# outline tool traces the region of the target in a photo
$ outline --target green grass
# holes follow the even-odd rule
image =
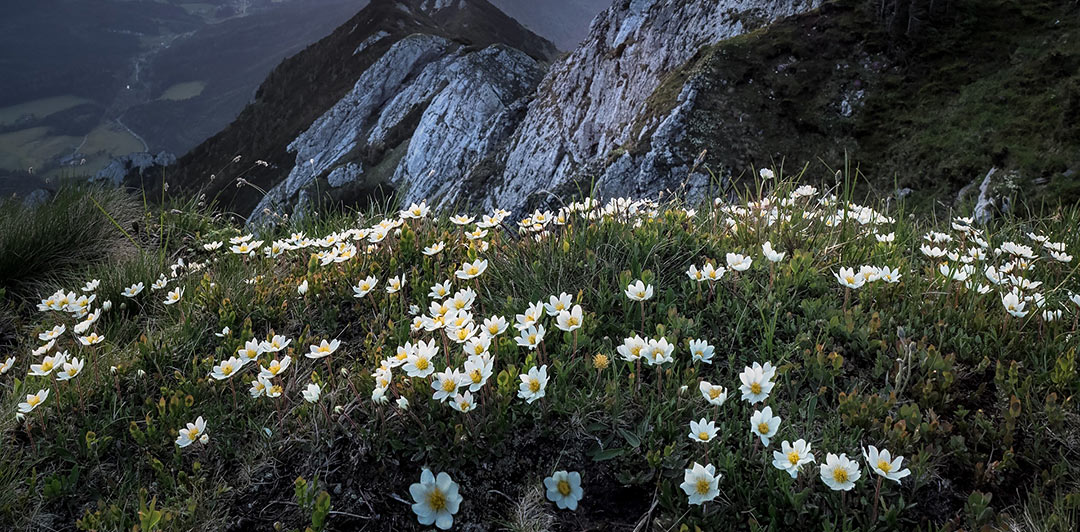
[[[1045,324],[1037,311],[1022,319],[1007,317],[995,289],[985,296],[943,278],[919,249],[928,230],[960,235],[946,218],[939,221],[879,207],[896,220],[875,230],[896,235],[893,244],[877,243],[870,227],[851,220],[831,227],[812,217],[825,210],[806,198],[780,211],[793,219],[771,225],[738,214],[738,231],[725,230],[728,213],[708,202],[689,215],[681,203],[641,204],[641,213],[589,220],[575,213],[540,240],[512,231],[492,230],[487,251],[463,244],[462,230],[443,217],[411,222],[348,262],[323,267],[309,257],[315,248],[290,251],[274,259],[203,250],[202,244],[241,234],[196,199],[138,214],[140,251],[116,257],[97,250],[36,281],[21,277],[42,296],[99,278],[98,302],[113,302],[93,328],[107,339],[95,347],[79,346],[67,332],[58,344],[90,362],[70,383],[27,375],[38,333],[75,319],[18,306],[12,335],[2,349],[17,359],[0,383],[0,528],[16,530],[130,530],[160,516],[154,530],[312,529],[418,529],[408,490],[425,466],[452,475],[464,498],[454,528],[501,526],[513,530],[696,530],[752,529],[951,530],[1029,524],[1051,530],[1074,530],[1080,501],[1076,360],[1078,308],[1064,297],[1080,287],[1074,266],[1040,258],[1029,271],[1051,308],[1064,308],[1064,319]],[[472,310],[477,320],[497,313],[512,322],[531,303],[567,291],[586,313],[576,341],[546,316],[544,349],[551,377],[546,396],[531,405],[516,397],[520,374],[539,363],[537,352],[516,346],[511,330],[494,342],[495,372],[481,394],[483,408],[464,415],[432,399],[430,383],[395,369],[391,397],[407,397],[410,409],[372,403],[373,369],[406,341],[436,339],[438,371],[445,367],[445,344],[457,368],[465,356],[436,333],[410,332],[409,303],[428,311],[428,288],[476,257],[490,262],[476,282],[455,281],[454,290],[471,286],[479,293]],[[234,383],[208,378],[210,370],[245,341],[273,333],[289,337],[292,360],[282,399],[249,398],[250,364]],[[822,484],[815,467],[805,467],[796,481],[772,466],[772,451],[800,437],[810,441],[819,464],[830,451],[858,459],[864,477],[843,497]],[[1075,255],[1080,246],[1076,207],[998,221],[982,229],[992,248],[1008,240],[1029,244],[1027,232],[1043,233]],[[767,449],[748,434],[752,407],[738,397],[738,373],[755,360],[779,367],[768,403],[784,421]],[[398,214],[375,207],[363,212],[325,212],[282,224],[257,237],[270,242],[300,230],[312,237],[369,226]],[[875,485],[860,453],[869,444],[903,455],[911,477],[882,486],[877,521],[872,520]],[[620,360],[615,348],[634,333],[675,343],[675,361],[659,371]],[[584,497],[577,512],[560,511],[535,493],[545,477],[560,469],[582,472]],[[691,462],[712,463],[722,475],[717,501],[692,507],[678,486]],[[840,266],[887,265],[903,273],[899,284],[872,283],[847,295],[832,275]],[[713,287],[693,283],[684,273],[690,265],[723,264],[726,252],[750,253],[755,265],[737,276],[730,272]],[[179,304],[164,305],[165,292],[148,286],[180,258],[195,265],[168,283],[186,289]],[[179,429],[199,416],[207,419],[209,442],[180,449],[174,442]],[[719,426],[719,440],[705,446],[687,439],[688,423],[705,416]],[[729,399],[719,408],[706,405],[696,387],[701,378],[728,387]],[[16,404],[41,387],[53,394],[22,423],[15,420]],[[692,362],[685,342],[703,337],[717,349],[713,365]],[[302,356],[322,338],[339,338],[344,346],[325,363]],[[622,294],[626,284],[639,277],[657,288],[643,308]],[[67,250],[72,226],[38,233],[38,245]],[[42,228],[87,202],[71,191],[67,208],[37,211]],[[371,297],[353,298],[351,286],[370,274],[380,280]],[[319,404],[304,403],[299,392],[311,381],[326,386]],[[772,268],[760,254],[765,240],[788,255]],[[407,287],[393,296],[383,291],[387,278],[404,273]],[[121,289],[140,280],[148,288],[134,300],[120,296]],[[438,240],[448,243],[442,254],[427,258],[420,250]],[[606,370],[592,367],[596,353],[611,358]],[[781,181],[775,195],[783,198],[795,183]],[[302,280],[310,284],[305,297],[296,292]]]
[[[65,186],[42,205],[29,209],[18,200],[7,200],[0,204],[0,288],[8,290],[12,295],[35,296],[45,282],[70,282],[85,275],[91,268],[111,258],[119,258],[135,253],[135,243],[128,239],[143,210],[136,200],[120,189]]]

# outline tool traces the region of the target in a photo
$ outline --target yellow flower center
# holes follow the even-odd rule
[[[480,383],[482,379],[482,375],[480,371],[478,370],[474,370],[469,374],[473,383],[478,384]]]
[[[697,480],[695,487],[696,492],[700,495],[705,495],[711,491],[711,482],[707,479],[701,478]]]
[[[472,404],[467,401],[462,401],[459,406],[459,407],[463,413],[471,409],[471,405]]]
[[[787,458],[790,464],[794,466],[798,464],[800,457],[797,451],[792,451],[787,454]]]
[[[35,396],[31,396],[27,399],[27,403],[32,407],[33,407],[39,404],[40,400],[38,396],[34,395]]]
[[[189,439],[195,440],[197,437],[200,433],[200,431],[198,427],[194,427],[189,430]]]
[[[560,479],[557,484],[557,489],[560,494],[565,497],[571,493],[571,487],[568,481],[564,479]]]
[[[222,366],[221,372],[225,375],[230,375],[233,371],[233,369],[231,365],[226,365]]]
[[[533,344],[537,343],[536,336],[538,335],[534,334],[530,334],[528,337],[528,343]]]
[[[838,467],[834,470],[832,475],[835,482],[840,483],[844,483],[848,481],[848,474],[846,470]]]
[[[275,385],[270,388],[270,390],[268,393],[275,395],[280,395],[283,391],[281,386],[279,385]]]
[[[467,273],[470,275],[477,275],[479,272],[478,268],[474,266],[468,268]]]
[[[574,326],[578,325],[578,319],[574,317],[570,317],[568,320],[568,325],[570,326]]]
[[[75,377],[78,372],[76,368],[75,367],[71,367],[65,372],[67,373],[69,377]]]
[[[768,424],[763,422],[759,423],[757,428],[760,434],[767,434],[770,430],[770,428]]]
[[[760,394],[762,391],[762,386],[759,382],[755,382],[750,385],[750,390],[752,394]]]
[[[539,380],[534,378],[530,380],[529,387],[530,391],[534,393],[538,392],[540,389],[541,385]]]
[[[499,327],[497,324],[493,324],[488,328],[490,335],[494,335],[498,333]]]
[[[447,392],[451,392],[456,390],[456,383],[451,379],[443,380],[442,387],[443,391]]]
[[[419,370],[425,370],[428,368],[429,364],[428,360],[425,358],[420,358],[415,362],[415,367]]]
[[[711,388],[709,391],[709,397],[714,400],[718,398],[721,394],[721,390],[718,388]]]
[[[707,432],[703,431],[698,434],[699,439],[703,441],[708,441],[709,439],[709,435]]]
[[[52,370],[54,366],[53,362],[49,361],[45,361],[41,364],[41,368],[43,372],[48,372]]]
[[[888,461],[880,460],[877,465],[877,468],[885,473],[889,473],[891,470],[891,465]]]
[[[432,510],[437,512],[445,509],[446,505],[446,496],[437,488],[433,488],[428,495],[428,503]]]

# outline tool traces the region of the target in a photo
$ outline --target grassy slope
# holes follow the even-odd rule
[[[834,229],[796,222],[756,230],[748,219],[736,235],[719,230],[708,205],[689,219],[674,205],[637,228],[614,219],[592,224],[578,218],[540,242],[491,234],[492,249],[483,253],[460,246],[461,232],[443,219],[416,224],[387,239],[384,248],[335,267],[317,266],[300,250],[272,260],[201,251],[201,243],[238,234],[191,203],[144,217],[144,254],[103,263],[100,256],[70,267],[61,286],[75,290],[87,278],[102,279],[97,298],[115,303],[95,328],[107,341],[94,349],[77,346],[67,333],[60,345],[92,360],[72,384],[26,376],[38,332],[71,319],[6,298],[11,333],[0,337],[0,354],[14,354],[16,366],[0,379],[0,529],[26,529],[129,529],[138,522],[139,501],[155,499],[164,530],[235,530],[304,527],[310,519],[294,502],[294,478],[318,479],[334,505],[328,529],[411,529],[417,525],[404,500],[424,465],[452,474],[466,500],[454,522],[492,526],[517,514],[554,515],[559,530],[628,529],[648,514],[661,529],[792,527],[868,529],[874,488],[867,476],[844,499],[826,489],[812,467],[796,482],[771,466],[771,451],[783,440],[809,439],[820,463],[827,451],[857,456],[862,445],[877,444],[904,456],[913,473],[901,486],[885,485],[879,529],[980,527],[1029,520],[1054,530],[1076,529],[1080,420],[1073,397],[1080,388],[1075,369],[1075,305],[1060,323],[1007,319],[995,294],[983,296],[947,284],[917,250],[924,232],[934,226],[894,211],[896,243],[882,246],[854,221]],[[545,317],[552,378],[545,398],[531,406],[516,398],[517,374],[536,363],[535,356],[501,336],[484,409],[466,417],[430,399],[430,384],[395,371],[394,389],[412,402],[408,412],[371,404],[372,368],[404,341],[431,335],[410,335],[405,302],[428,308],[427,288],[476,255],[491,261],[479,282],[475,314],[513,316],[552,294],[570,292],[587,312],[574,357],[571,338]],[[291,337],[294,365],[286,378],[286,400],[249,399],[250,367],[234,386],[206,378],[213,364],[233,354],[240,341],[272,332]],[[660,376],[646,365],[636,386],[633,365],[616,359],[615,346],[641,329],[641,310],[622,295],[622,286],[640,276],[657,287],[656,297],[645,306],[645,334],[676,343],[675,362]],[[745,433],[752,408],[739,399],[737,373],[752,361],[770,361],[780,367],[769,403],[784,420],[777,439],[764,451]],[[1078,252],[1076,209],[1028,221],[1008,220],[986,230],[993,246],[1038,230]],[[556,468],[582,471],[586,497],[575,514],[521,501]],[[719,503],[690,508],[678,486],[689,462],[709,460],[722,472]],[[685,278],[688,265],[720,260],[730,251],[750,252],[756,261],[751,271],[723,278],[713,296]],[[119,296],[120,289],[139,280],[148,285],[178,257],[213,264],[169,282],[186,290],[179,305],[163,305],[164,291],[147,290],[133,301]],[[893,266],[904,274],[900,285],[876,285],[854,292],[848,305],[831,272],[866,263]],[[345,347],[331,358],[336,374],[319,407],[302,402],[299,391],[311,380],[328,383],[325,366],[302,357],[309,343],[340,337]],[[383,213],[312,216],[267,238],[302,229],[313,236],[376,223]],[[1032,271],[1052,306],[1065,305],[1062,291],[1080,287],[1071,268],[1040,259]],[[208,419],[210,443],[180,450],[173,442],[177,429],[198,416]],[[54,389],[27,429],[13,417],[16,402],[42,386]],[[717,421],[721,439],[707,448],[686,439],[688,421],[702,417]],[[730,398],[720,409],[707,406],[696,389],[701,378],[728,386]],[[691,363],[685,341],[703,337],[718,349],[713,365]],[[772,273],[758,251],[766,238],[789,254]],[[381,281],[372,298],[354,299],[350,286],[370,273]],[[389,277],[401,273],[408,279],[404,294],[390,297],[381,289]],[[597,372],[581,354],[611,356],[611,368]],[[441,239],[448,249],[433,260],[419,250]],[[302,299],[295,287],[304,278],[312,288]],[[213,335],[225,325],[234,331],[224,339]],[[901,349],[912,354],[910,362],[898,365]],[[897,385],[898,372],[911,375],[906,385]],[[42,242],[66,236],[42,234]]]
[[[659,88],[649,104],[657,117],[667,112],[685,81],[693,76],[699,85],[697,111],[689,118],[685,152],[693,154],[709,149],[708,163],[714,168],[737,169],[775,164],[784,159],[789,167],[810,162],[815,174],[828,176],[848,158],[862,169],[865,188],[883,197],[904,186],[915,189],[915,200],[923,204],[939,201],[949,205],[961,187],[983,177],[992,165],[1019,171],[1025,196],[1033,203],[1077,200],[1080,194],[1076,179],[1063,174],[1078,168],[1080,93],[1080,32],[1075,1],[958,0],[912,39],[890,39],[875,16],[876,1],[837,0],[811,13],[787,19],[706,49]],[[845,99],[853,106],[850,117],[841,113]]]

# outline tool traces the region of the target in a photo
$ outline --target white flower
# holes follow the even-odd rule
[[[41,389],[35,394],[28,394],[25,401],[18,404],[18,412],[22,414],[28,414],[45,401],[49,395],[50,391],[49,389]]]
[[[892,243],[895,239],[895,233],[891,232],[885,235],[877,234],[874,235],[877,241],[883,243]]]
[[[168,293],[164,302],[167,306],[179,302],[182,296],[184,291],[183,287],[178,287]]]
[[[176,444],[182,448],[188,446],[201,437],[206,431],[206,421],[200,415],[194,423],[188,423],[185,428],[178,430],[179,434],[176,440]]]
[[[536,349],[539,344],[543,339],[545,334],[545,330],[542,324],[535,326],[530,326],[520,331],[520,335],[516,340],[518,346],[526,347],[530,350]]]
[[[64,362],[61,369],[57,374],[57,379],[61,381],[69,380],[77,376],[83,370],[85,359],[81,360],[73,356],[69,361]]]
[[[558,316],[561,312],[570,308],[572,304],[572,296],[564,292],[557,297],[555,296],[549,296],[549,303],[544,304],[544,306],[548,316]]]
[[[771,407],[767,406],[761,411],[755,410],[750,419],[751,427],[751,432],[761,439],[763,445],[768,446],[771,438],[777,433],[781,420],[780,416],[773,416]]]
[[[445,246],[445,242],[441,241],[437,243],[427,246],[423,249],[423,254],[427,256],[433,256],[439,253],[444,250]]]
[[[508,327],[508,323],[504,317],[500,316],[492,316],[492,317],[485,319],[483,323],[483,332],[490,337],[495,337],[505,332]]]
[[[268,341],[260,342],[260,348],[263,353],[276,353],[286,348],[291,342],[291,340],[282,335],[275,335]]]
[[[726,262],[729,268],[736,271],[744,271],[750,268],[752,261],[750,257],[735,253],[726,253]]]
[[[690,429],[689,438],[693,441],[701,443],[707,443],[713,440],[716,436],[718,430],[714,422],[702,418],[698,421],[690,421]]]
[[[40,364],[31,364],[29,375],[36,376],[45,376],[50,375],[53,370],[61,367],[67,361],[67,351],[51,356],[45,356]]]
[[[583,318],[582,315],[582,307],[579,305],[575,305],[571,311],[563,310],[558,313],[557,322],[556,326],[561,330],[568,332],[571,332],[581,327]]]
[[[858,275],[863,278],[864,284],[879,280],[881,275],[881,269],[871,265],[864,265],[860,267]]]
[[[311,345],[309,352],[305,354],[306,357],[312,359],[318,359],[323,358],[332,354],[340,347],[340,341],[336,339],[333,339],[328,342],[325,338],[319,345]]]
[[[450,294],[451,286],[451,280],[447,280],[442,283],[438,283],[432,286],[428,295],[434,299],[442,299]]]
[[[866,282],[862,275],[857,275],[852,268],[841,268],[839,273],[833,273],[839,283],[846,288],[854,289],[858,289]]]
[[[95,292],[100,284],[100,279],[93,279],[87,282],[82,289],[82,291],[87,292]]]
[[[643,355],[650,366],[657,366],[672,362],[674,361],[673,354],[675,346],[668,342],[666,338],[662,338],[658,340],[649,339],[646,350]]]
[[[637,360],[642,356],[643,352],[648,345],[647,342],[638,335],[634,335],[636,336],[625,338],[623,344],[617,347],[616,351],[621,355],[623,359],[629,362],[633,362]]]
[[[630,299],[634,301],[643,301],[651,299],[653,296],[653,289],[652,285],[646,285],[640,280],[638,280],[628,285],[625,291],[625,295]]]
[[[547,365],[544,365],[539,368],[533,366],[527,374],[519,376],[522,382],[519,386],[518,397],[525,399],[530,404],[536,400],[544,397],[546,388],[548,382]]]
[[[767,241],[762,245],[763,254],[768,261],[773,262],[778,262],[782,260],[786,256],[786,252],[776,252],[773,248],[771,242]]]
[[[767,168],[763,168],[759,170],[759,176],[764,180],[769,180],[775,178],[775,174],[772,169]]]
[[[782,442],[782,450],[773,452],[774,459],[773,464],[776,468],[784,471],[790,474],[791,478],[797,478],[800,467],[806,463],[814,462],[815,458],[811,451],[811,445],[801,438],[792,444],[786,440]]]
[[[367,295],[377,284],[378,280],[370,275],[369,277],[361,281],[355,286],[352,287],[355,298],[361,298]]]
[[[54,327],[48,331],[43,332],[38,335],[39,340],[44,341],[51,341],[56,339],[66,331],[66,326],[62,324]]]
[[[708,344],[705,340],[699,339],[691,339],[688,346],[694,362],[702,362],[711,365],[714,352],[714,347]]]
[[[51,350],[55,346],[56,340],[55,338],[48,341],[48,342],[32,351],[32,356],[37,357],[45,354]]]
[[[435,368],[431,360],[437,353],[439,348],[435,344],[434,338],[426,343],[422,341],[418,342],[412,353],[408,355],[406,362],[402,368],[409,377],[414,377],[425,378],[433,373]]]
[[[546,495],[547,499],[555,503],[559,509],[568,509],[572,511],[576,510],[579,502],[583,496],[583,491],[581,485],[581,476],[579,472],[569,472],[565,471],[557,471],[543,480],[546,491]]]
[[[473,395],[468,391],[463,392],[465,393],[455,395],[452,399],[451,403],[451,407],[462,413],[467,413],[473,410],[476,406],[473,400]]]
[[[457,394],[458,388],[463,385],[461,376],[457,371],[452,368],[446,368],[443,372],[437,373],[431,385],[435,392],[433,398],[441,402],[443,402]]]
[[[878,279],[886,282],[891,284],[899,282],[901,275],[897,270],[891,269],[887,266],[881,268],[878,275]]]
[[[493,359],[488,356],[479,356],[473,355],[468,358],[464,365],[464,374],[462,378],[462,385],[468,385],[471,392],[477,392],[484,386],[493,373]]]
[[[847,458],[844,453],[838,456],[831,453],[827,453],[826,462],[820,465],[820,475],[823,482],[833,490],[840,491],[847,491],[852,489],[861,475],[857,463]]]
[[[723,386],[715,385],[705,381],[701,381],[699,384],[699,389],[705,399],[711,404],[717,406],[723,405],[727,398],[727,391]]]
[[[695,265],[691,265],[686,272],[687,276],[692,280],[698,282],[704,281],[705,279],[703,271],[698,269]]]
[[[391,294],[396,293],[402,289],[404,281],[404,275],[400,275],[398,276],[392,277],[387,280],[386,291]]]
[[[129,298],[133,298],[144,290],[144,285],[141,281],[126,288],[122,291],[122,295]]]
[[[298,286],[297,291],[301,296],[305,295],[308,291],[308,282],[305,278]]]
[[[320,398],[322,390],[318,384],[314,383],[309,383],[305,389],[301,392],[303,399],[311,403],[316,403]]]
[[[713,263],[708,263],[702,268],[701,272],[705,279],[711,282],[719,281],[723,277],[727,270],[723,267],[714,267]]]
[[[863,454],[872,471],[885,478],[895,482],[899,483],[901,479],[911,474],[910,470],[906,468],[901,469],[903,458],[902,456],[892,457],[889,451],[884,449],[878,450],[875,446],[871,445],[868,450],[864,449]]]
[[[226,326],[219,332],[215,333],[215,336],[223,338],[231,334],[231,329],[227,326]]]
[[[704,466],[695,462],[691,468],[684,470],[684,482],[679,486],[687,494],[690,505],[700,505],[706,502],[714,500],[719,495],[718,485],[721,475],[717,473],[714,466],[710,464]]]
[[[409,406],[409,402],[407,398],[403,397],[399,397],[396,402],[397,406],[402,410],[408,410]]]
[[[763,366],[756,362],[751,366],[745,367],[743,371],[739,376],[742,386],[739,388],[742,393],[742,399],[752,404],[765,401],[775,384],[770,380],[775,373],[775,369],[768,361]]]
[[[268,366],[264,367],[260,365],[259,376],[269,379],[277,376],[281,374],[290,366],[292,358],[288,356],[286,356],[279,361],[275,359],[270,362]]]
[[[16,360],[14,356],[12,356],[5,361],[0,364],[0,375],[6,374],[13,366]]]
[[[213,367],[210,376],[217,380],[223,380],[233,377],[239,369],[243,367],[244,363],[241,359],[235,357],[231,357],[228,359],[221,362]]]
[[[1029,313],[1024,310],[1026,303],[1020,296],[1018,291],[1014,290],[1002,296],[1002,303],[1007,312],[1013,316],[1019,318],[1023,318]]]
[[[424,469],[421,475],[420,482],[411,485],[409,491],[415,502],[412,506],[412,510],[417,515],[419,523],[426,526],[433,524],[438,528],[444,530],[449,529],[453,524],[453,515],[457,513],[463,498],[459,493],[458,485],[444,472],[439,473],[437,477],[428,469]]]
[[[482,274],[486,269],[489,261],[478,259],[471,263],[463,263],[460,269],[455,272],[455,276],[458,278],[467,280],[472,279]]]

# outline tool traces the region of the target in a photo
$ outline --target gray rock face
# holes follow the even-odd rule
[[[648,119],[648,102],[667,74],[686,63],[702,47],[745,32],[747,21],[766,23],[816,7],[820,0],[697,0],[678,2],[663,0],[626,0],[617,2],[594,20],[588,37],[571,55],[554,65],[542,84],[508,150],[503,180],[485,202],[512,210],[521,207],[535,190],[553,190],[576,178],[597,177],[597,189],[608,194],[649,194],[686,183],[691,192],[708,183],[705,176],[687,174],[696,154],[671,154],[669,146],[682,135],[682,117],[693,108],[693,80],[679,93],[677,105],[667,117]],[[612,157],[629,145],[651,135],[650,150],[645,155]],[[632,137],[638,126],[641,132],[639,138]]]
[[[1015,177],[1004,172],[995,167],[989,170],[979,186],[979,193],[973,211],[973,216],[979,224],[985,224],[999,214],[1007,213],[1011,207],[1011,202],[1006,190],[1012,188]]]
[[[176,163],[176,158],[174,154],[162,151],[156,155],[146,152],[139,152],[113,158],[106,167],[97,172],[91,180],[107,182],[118,187],[124,181],[125,177],[133,173],[140,175],[149,168],[156,166],[164,167]]]
[[[342,188],[373,180],[391,184],[405,203],[426,199],[437,205],[465,202],[514,210],[581,188],[602,196],[653,196],[668,189],[695,199],[708,189],[710,177],[696,170],[694,155],[677,150],[699,90],[694,77],[662,86],[668,74],[686,65],[700,49],[774,20],[817,7],[821,0],[618,0],[593,21],[588,37],[574,52],[553,64],[545,76],[536,62],[517,50],[497,45],[474,51],[436,36],[413,35],[399,41],[357,81],[354,89],[289,145],[297,160],[287,179],[272,189],[248,220],[257,223],[267,210],[295,210],[302,191],[309,199],[315,187]],[[424,9],[441,10],[452,4],[449,0],[430,0]]]
[[[543,75],[537,63],[524,53],[498,44],[473,52],[440,37],[416,34],[402,39],[360,77],[351,91],[290,144],[288,150],[296,153],[296,163],[285,180],[271,189],[248,219],[257,224],[269,210],[293,210],[299,203],[301,191],[323,183],[336,189],[369,179],[384,180],[401,192],[407,201],[416,198],[454,198],[465,175],[488,152],[488,146],[503,139],[492,138],[493,122],[508,108],[530,92]]]

